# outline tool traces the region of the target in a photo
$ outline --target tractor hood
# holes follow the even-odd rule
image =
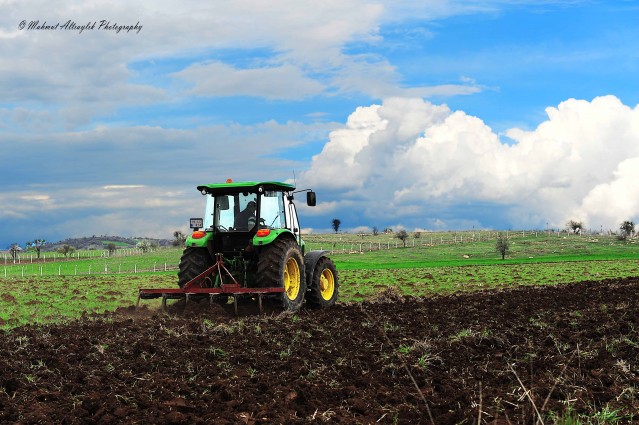
[[[218,183],[202,185],[197,186],[198,191],[204,194],[212,194],[212,195],[233,193],[242,192],[257,192],[260,186],[267,191],[282,191],[286,192],[295,190],[295,186],[286,183],[276,182],[232,182],[230,183]]]

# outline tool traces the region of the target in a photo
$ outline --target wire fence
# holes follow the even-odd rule
[[[63,276],[151,273],[177,271],[181,250],[166,250],[164,255],[162,249],[149,252],[133,249],[119,249],[114,252],[106,250],[79,250],[68,256],[52,252],[43,252],[39,259],[36,252],[19,253],[14,257],[6,250],[0,254],[4,265],[0,277]],[[411,247],[432,247],[438,245],[452,245],[495,241],[500,234],[504,235],[509,239],[538,237],[579,238],[591,241],[598,239],[615,238],[614,234],[586,233],[577,234],[564,231],[535,230],[521,231],[483,231],[443,232],[419,232],[407,233],[404,240],[399,239],[397,233],[373,235],[374,234],[310,235],[305,236],[306,250],[325,250],[333,254],[351,254]],[[148,258],[149,255],[156,255],[156,258]]]
[[[136,255],[141,255],[151,251],[134,248],[128,249],[118,249],[112,252],[108,250],[77,250],[66,255],[56,252],[41,252],[39,257],[36,251],[20,252],[16,253],[15,257],[8,251],[1,251],[2,260],[4,265],[10,264],[41,263],[88,259],[111,258],[124,257],[128,257]]]
[[[107,264],[103,266],[99,264],[71,264],[67,265],[48,263],[34,263],[4,266],[2,276],[6,278],[11,277],[50,276],[68,276],[108,274],[128,274],[147,273],[177,271],[179,267],[175,264],[165,263],[155,263],[151,266],[148,264]]]
[[[403,241],[397,237],[400,233],[388,234],[388,240],[364,241],[368,238],[379,238],[379,235],[361,234],[361,241],[352,241],[353,235],[350,235],[351,240],[345,241],[336,241],[334,236],[325,239],[312,237],[306,239],[306,246],[308,250],[324,250],[329,251],[333,254],[366,252],[409,247],[424,247],[440,245],[452,245],[470,243],[495,241],[501,233],[509,239],[532,237],[579,237],[584,238],[597,236],[606,237],[612,236],[586,233],[577,234],[564,231],[550,231],[530,230],[528,231],[472,231],[439,233],[421,232],[408,233]]]

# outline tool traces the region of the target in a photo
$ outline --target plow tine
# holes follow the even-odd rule
[[[163,311],[167,312],[167,298],[166,294],[163,294],[162,297],[162,307]]]
[[[258,299],[259,311],[261,315],[263,312],[262,294],[258,294]]]
[[[236,316],[238,315],[237,299],[237,295],[235,294],[233,294],[234,311]]]

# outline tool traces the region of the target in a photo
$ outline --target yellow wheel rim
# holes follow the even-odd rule
[[[335,281],[333,273],[330,269],[326,268],[322,272],[320,276],[320,280],[319,284],[320,288],[320,294],[324,300],[329,300],[333,297],[335,289]]]
[[[293,300],[297,298],[300,290],[300,271],[299,266],[297,262],[294,258],[289,258],[285,266],[284,271],[284,288],[287,295],[289,299]]]

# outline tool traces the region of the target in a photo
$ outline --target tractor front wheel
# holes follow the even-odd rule
[[[308,294],[307,295],[307,300],[310,306],[314,308],[326,308],[334,305],[338,297],[338,289],[339,287],[337,271],[331,259],[327,257],[321,257],[315,267]]]
[[[260,255],[258,266],[258,278],[259,286],[264,287],[275,287],[284,288],[284,292],[280,296],[282,308],[287,311],[291,311],[295,312],[299,310],[304,300],[304,296],[306,292],[306,284],[304,262],[302,254],[298,245],[294,240],[288,239],[278,239],[265,248]]]

